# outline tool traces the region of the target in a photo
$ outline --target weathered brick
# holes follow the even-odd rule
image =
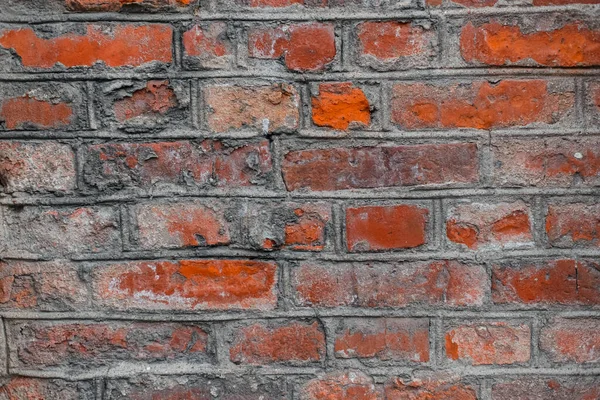
[[[305,383],[300,389],[300,400],[327,400],[342,399],[365,400],[382,400],[383,398],[380,387],[376,386],[372,378],[360,371],[351,370],[342,372],[334,372],[311,380]]]
[[[290,151],[285,154],[282,165],[283,177],[288,190],[293,191],[302,189],[315,191],[426,185],[475,184],[479,179],[478,147],[474,143],[453,143],[451,144],[437,144],[409,145],[389,147],[345,147],[298,150]]]
[[[370,21],[361,23],[356,26],[357,48],[357,61],[359,65],[370,67],[377,70],[404,69],[415,67],[429,66],[434,63],[437,51],[437,34],[430,21],[415,21],[407,22],[385,21],[377,22]]]
[[[473,324],[466,324],[447,329],[445,333],[445,350],[447,358],[451,360],[457,360],[474,365],[505,364],[526,363],[530,360],[531,334],[530,326],[523,324],[515,324],[503,322],[482,322]]]
[[[112,12],[137,10],[141,10],[145,12],[160,11],[173,11],[188,6],[194,2],[194,0],[60,0],[64,2],[67,10],[77,12]]]
[[[123,361],[130,362],[137,361],[142,362],[186,360],[198,362],[205,362],[211,360],[209,334],[202,326],[190,324],[130,322],[52,321],[35,321],[13,322],[9,327],[12,341],[11,354],[11,363],[16,366],[38,369],[44,369],[50,367],[64,367],[78,370],[104,366],[110,366]]]
[[[130,24],[72,24],[63,26],[59,29],[52,25],[31,27],[6,28],[0,29],[0,47],[14,52],[16,62],[27,68],[49,69],[61,66],[66,68],[77,67],[90,67],[99,62],[109,67],[136,67],[151,63],[167,64],[172,62],[172,42],[173,30],[170,26],[161,24],[138,25]],[[54,32],[50,36],[45,32]]]
[[[58,208],[26,206],[22,208],[9,208],[4,210],[4,217],[6,229],[6,242],[8,246],[8,254],[14,257],[21,257],[25,255],[64,255],[78,253],[93,253],[113,251],[121,251],[121,246],[118,211],[114,208],[97,206],[91,207],[56,207]]]
[[[569,187],[574,186],[595,186],[600,184],[600,138],[595,137],[585,138],[565,138],[531,139],[499,139],[492,142],[493,161],[493,184],[500,186],[538,186],[542,187],[559,186]]]
[[[150,250],[160,248],[172,248],[228,245],[231,241],[229,230],[229,223],[224,215],[225,209],[224,204],[191,202],[181,202],[177,203],[151,203],[136,205],[133,210],[138,231],[137,240],[141,248]]]
[[[550,244],[554,247],[570,248],[579,246],[588,247],[596,247],[600,246],[600,203],[589,204],[587,203],[554,203],[548,205],[545,228]]]
[[[536,80],[501,80],[495,83],[480,80],[460,82],[449,82],[436,81],[429,83],[399,83],[393,86],[391,105],[392,109],[391,120],[402,129],[411,130],[433,128],[437,129],[448,128],[468,128],[481,129],[504,128],[519,126],[545,126],[559,123],[571,114],[575,103],[574,88],[569,84],[559,84],[538,79]]]
[[[318,126],[332,128],[338,130],[345,130],[359,128],[367,128],[371,123],[371,106],[367,97],[361,88],[355,86],[349,82],[341,83],[322,83],[318,85],[318,93],[314,93],[311,99],[313,123]]]
[[[76,187],[75,155],[70,146],[51,142],[22,142],[0,141],[0,181],[3,187],[3,191],[8,193],[19,192],[43,192],[47,191],[56,192],[73,191]]]
[[[258,309],[273,309],[277,302],[276,288],[277,278],[277,265],[271,262],[235,260],[183,260],[181,261],[163,261],[129,262],[97,266],[93,271],[92,276],[94,299],[97,305],[116,309],[199,310]]]
[[[93,400],[96,398],[94,382],[88,381],[71,381],[56,379],[44,379],[25,377],[13,377],[11,378],[0,379],[0,397],[4,400],[35,400],[39,399],[50,400]]]
[[[484,203],[466,202],[453,205],[448,209],[446,219],[446,234],[449,241],[455,243],[463,245],[471,249],[504,249],[530,247],[534,245],[532,233],[532,219],[529,206],[522,201],[518,201],[510,203]]]
[[[192,26],[184,32],[182,37],[184,53],[183,63],[186,68],[193,69],[221,69],[229,67],[235,59],[234,45],[229,38],[227,24],[223,22],[213,22],[206,24],[197,24]]]
[[[600,80],[593,80],[585,83],[586,94],[585,103],[585,114],[587,117],[587,122],[588,126],[595,127],[600,126]]]
[[[365,251],[399,249],[418,247],[427,243],[427,227],[429,216],[429,209],[414,205],[405,205],[379,206],[367,206],[346,208],[346,233],[347,247],[349,251]]]
[[[37,309],[47,311],[63,311],[83,309],[89,304],[88,291],[76,265],[65,261],[38,262],[8,261],[0,263],[0,309],[12,310],[29,309]]]
[[[250,58],[263,59],[283,59],[286,67],[290,70],[299,72],[322,71],[332,64],[336,56],[336,46],[334,26],[328,23],[311,22],[302,24],[287,25],[275,27],[255,27],[250,29],[248,33],[248,54]]]
[[[600,0],[533,0],[533,5],[536,6],[546,6],[559,5],[582,4],[600,4]]]
[[[600,65],[600,30],[592,25],[581,21],[568,22],[561,25],[553,24],[549,26],[537,25],[533,23],[506,23],[493,19],[481,24],[470,22],[463,27],[460,34],[460,43],[461,55],[466,62],[474,64],[497,65],[525,65],[571,67],[580,66],[595,66]]]
[[[72,130],[86,127],[87,123],[85,91],[79,83],[50,82],[21,83],[13,82],[10,83],[0,83],[0,129],[5,130]]]
[[[265,134],[270,133],[293,132],[299,127],[299,112],[300,98],[295,87],[288,84],[274,84],[269,86],[210,86],[205,91],[205,102],[209,109],[207,118],[210,130],[218,133],[247,128],[261,132]]]
[[[556,319],[551,322],[542,328],[540,335],[540,348],[550,360],[554,362],[571,363],[595,363],[600,362],[600,320],[592,318],[581,318],[579,319]]]
[[[600,380],[596,378],[590,378],[578,377],[570,378],[561,377],[559,378],[524,378],[516,380],[495,383],[492,387],[492,400],[520,399],[535,400],[591,400],[595,398],[600,398]]]
[[[344,318],[337,324],[334,345],[335,357],[340,358],[376,359],[383,361],[398,361],[425,362],[429,361],[429,321],[425,319],[393,318]]]
[[[499,264],[493,265],[492,274],[492,298],[495,303],[504,304],[552,304],[575,305],[589,305],[600,304],[600,265],[591,261],[580,261],[569,259],[534,262],[523,262],[512,264]]]
[[[186,141],[141,143],[111,143],[88,146],[85,156],[84,179],[87,184],[100,190],[112,189],[135,188],[149,189],[159,187],[168,188],[192,186],[201,187],[240,187],[264,184],[272,168],[269,145],[267,141],[255,142],[248,142],[238,147],[230,147],[218,141],[206,140],[198,144]]]
[[[351,306],[377,308],[382,307],[404,307],[418,304],[457,307],[477,306],[482,304],[487,289],[488,281],[484,268],[479,265],[467,265],[452,261],[438,261],[440,262],[372,264],[345,264],[317,266],[313,263],[304,262],[299,267],[292,269],[291,279],[297,303],[302,306],[323,307]]]
[[[428,372],[415,372],[412,379],[391,378],[385,385],[385,400],[478,400],[476,389],[470,385],[461,382],[459,377],[446,372]]]
[[[315,321],[287,321],[278,323],[258,323],[240,328],[235,330],[229,352],[231,361],[238,364],[264,365],[274,363],[283,363],[302,364],[318,362],[325,357],[325,335],[321,326]]]

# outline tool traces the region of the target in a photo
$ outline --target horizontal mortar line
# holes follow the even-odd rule
[[[184,312],[176,310],[165,310],[125,312],[117,310],[112,312],[100,311],[72,311],[68,312],[34,311],[0,311],[0,317],[7,321],[34,320],[90,320],[123,321],[176,322],[215,322],[249,320],[262,320],[288,318],[302,319],[313,318],[372,318],[376,317],[397,318],[434,318],[455,319],[459,318],[478,319],[528,319],[541,316],[545,318],[600,318],[600,308],[588,310],[566,309],[568,306],[556,307],[530,307],[526,310],[519,308],[492,310],[476,307],[460,310],[450,307],[426,307],[421,306],[391,309],[343,308],[328,309],[324,308],[302,308],[290,310],[272,311],[257,310],[253,311],[221,311],[199,310]]]
[[[458,17],[517,14],[539,14],[573,12],[580,14],[594,15],[600,8],[592,4],[587,5],[578,4],[576,5],[546,6],[518,6],[496,7],[435,9],[425,10],[421,8],[410,7],[399,9],[383,9],[375,11],[345,10],[338,11],[329,9],[315,10],[285,10],[269,12],[247,9],[226,11],[222,12],[174,13],[152,14],[148,13],[130,14],[105,13],[65,14],[50,14],[38,16],[0,15],[0,22],[8,23],[33,24],[69,22],[101,22],[105,21],[158,22],[168,23],[175,22],[220,20],[241,21],[276,21],[280,22],[293,21],[336,21],[340,20],[357,21],[361,20],[422,19],[457,16]]]
[[[27,73],[3,72],[0,76],[0,81],[49,81],[53,80],[70,81],[85,81],[172,79],[219,79],[252,78],[263,81],[280,80],[302,82],[334,80],[407,80],[421,78],[435,79],[442,77],[484,77],[489,76],[509,78],[514,77],[530,77],[535,79],[558,76],[571,78],[593,76],[600,76],[600,68],[596,67],[583,68],[507,67],[475,67],[469,68],[458,67],[452,68],[416,69],[378,72],[364,71],[336,71],[320,73],[297,73],[281,71],[247,70],[221,71],[176,71],[154,72],[134,71],[106,72],[89,69],[84,72],[56,71],[52,72],[31,72]]]
[[[355,200],[359,201],[364,200],[428,200],[440,198],[481,197],[543,196],[550,197],[600,196],[600,187],[590,187],[588,188],[489,188],[409,190],[387,190],[382,191],[361,189],[354,192],[345,191],[339,192],[286,192],[262,191],[242,191],[238,190],[226,191],[141,191],[113,194],[115,195],[47,197],[32,196],[4,197],[0,198],[0,205],[11,206],[60,206],[95,205],[109,203],[129,203],[141,201],[168,199],[180,199],[184,201],[198,199],[232,199],[279,200],[285,199],[286,201],[327,200],[334,201]]]
[[[216,365],[201,365],[191,362],[159,363],[150,364],[144,363],[124,362],[110,366],[96,368],[83,372],[66,369],[48,368],[41,370],[35,370],[20,368],[10,368],[9,373],[30,377],[67,379],[65,380],[86,380],[96,378],[123,378],[137,376],[142,374],[159,375],[180,375],[184,374],[220,376],[248,374],[264,376],[284,376],[315,375],[342,370],[348,370],[348,366],[331,366],[326,368],[308,367],[279,367],[263,366],[259,368],[252,368],[252,366],[224,367]],[[481,377],[508,378],[512,379],[523,375],[528,376],[600,376],[600,368],[569,365],[551,368],[515,367],[474,367],[460,365],[460,373],[461,377]],[[430,371],[431,367],[416,364],[411,366],[362,367],[354,367],[350,369],[364,372],[369,375],[384,376],[409,375],[416,370],[425,369]],[[442,372],[454,368],[450,363],[434,369]]]

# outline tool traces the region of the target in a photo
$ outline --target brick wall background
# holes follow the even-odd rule
[[[518,399],[589,400],[600,398],[600,10],[596,0],[230,0],[0,0],[0,165],[2,230],[0,276],[0,399],[414,399],[497,400]]]

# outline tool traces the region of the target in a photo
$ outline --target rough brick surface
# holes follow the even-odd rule
[[[600,396],[600,31],[600,0],[0,0],[0,400],[597,400]]]

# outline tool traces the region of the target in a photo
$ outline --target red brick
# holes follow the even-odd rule
[[[470,128],[479,129],[502,128],[535,124],[556,124],[574,107],[574,92],[570,89],[557,88],[543,80],[502,80],[497,83],[476,80],[466,83],[401,83],[393,86],[391,103],[392,111],[391,120],[403,129],[410,130],[432,128]]]
[[[385,386],[385,400],[477,400],[476,390],[469,385],[462,383],[459,378],[448,373],[439,372],[435,373],[431,372],[415,372],[411,380],[405,380],[398,378],[393,378],[388,381]]]
[[[231,361],[238,364],[248,364],[259,365],[290,362],[296,364],[310,363],[320,361],[325,355],[325,334],[317,322],[288,322],[283,325],[272,326],[262,323],[257,323],[234,331],[234,338],[229,352]]]
[[[427,242],[427,226],[429,213],[428,209],[413,205],[395,205],[393,206],[367,206],[350,208],[346,208],[346,231],[347,247],[349,251],[365,251],[399,249],[419,247]]]
[[[529,33],[530,27],[525,25],[505,25],[495,20],[480,25],[476,25],[470,22],[462,29],[460,37],[460,45],[462,57],[469,63],[481,63],[489,65],[533,65],[566,67],[583,66],[595,66],[600,65],[600,30],[591,28],[582,22],[571,22],[552,30],[543,30],[538,27],[534,32]]]
[[[497,383],[492,386],[492,400],[520,399],[535,400],[592,400],[600,397],[600,380],[592,378],[574,377],[563,378],[524,378],[517,380]]]
[[[49,256],[54,255],[64,255],[80,253],[96,253],[110,251],[121,251],[121,245],[118,213],[113,207],[56,207],[58,208],[25,206],[21,209],[15,209],[11,208],[4,211],[4,218],[7,225],[7,240],[9,254],[19,257],[35,255]]]
[[[171,248],[226,245],[230,243],[229,225],[224,216],[222,205],[216,204],[203,204],[194,202],[154,204],[146,204],[138,205],[135,210],[138,232],[138,240],[140,247],[144,249]]]
[[[75,156],[70,146],[51,142],[34,143],[30,142],[17,142],[1,141],[0,146],[0,179],[5,192],[31,192],[54,191],[70,191],[76,188]]]
[[[341,320],[336,330],[334,349],[337,358],[347,358],[370,359],[421,362],[429,362],[429,321],[425,319],[391,318],[346,318]]]
[[[530,304],[554,304],[577,305],[591,305],[600,304],[600,267],[597,263],[565,259],[561,260],[529,263],[524,262],[518,267],[507,265],[494,265],[492,272],[492,298],[495,303]]]
[[[582,318],[580,319],[556,319],[551,323],[542,328],[540,338],[540,347],[551,360],[555,362],[572,363],[596,363],[600,361],[600,320],[591,318]]]
[[[569,204],[557,204],[549,204],[546,219],[546,224],[545,228],[550,244],[555,247],[565,247],[567,248],[579,246],[596,247],[600,246],[600,204],[573,203]]]
[[[532,233],[532,225],[529,206],[520,200],[512,203],[495,203],[491,204],[485,203],[460,203],[450,207],[446,220],[446,232],[448,239],[452,242],[464,245],[472,249],[486,249],[530,247],[534,245]]]
[[[527,363],[530,358],[530,343],[531,337],[530,326],[523,324],[519,325],[502,322],[488,322],[475,324],[462,325],[446,330],[445,337],[446,358],[453,360],[460,360],[469,364],[477,365]]]
[[[173,31],[170,26],[157,24],[145,25],[122,24],[116,25],[99,25],[91,24],[82,27],[86,30],[85,34],[68,33],[49,39],[39,37],[36,31],[29,27],[0,31],[0,46],[15,52],[24,67],[51,68],[59,64],[68,68],[78,66],[90,67],[99,62],[111,67],[138,66],[152,62],[170,63],[172,61],[171,46]]]
[[[470,143],[456,143],[454,144],[431,144],[388,147],[345,147],[289,151],[284,157],[282,168],[283,176],[287,189],[291,191],[302,189],[315,191],[407,186],[445,184],[458,184],[475,183],[479,180],[477,145]]]
[[[55,321],[28,321],[13,323],[10,327],[13,347],[11,358],[17,366],[43,369],[49,367],[71,367],[79,369],[110,365],[124,361],[157,361],[174,360],[207,361],[209,356],[209,334],[200,327],[192,324],[127,322]]]
[[[39,129],[58,128],[70,125],[73,115],[73,110],[69,105],[61,102],[55,104],[50,102],[33,98],[27,96],[8,99],[3,102],[0,114],[5,123],[6,128],[10,130],[17,129],[29,125]]]
[[[23,309],[36,309],[54,311],[67,311],[85,308],[89,303],[86,285],[79,275],[77,266],[65,261],[37,262],[8,261],[0,263],[0,309],[16,310]]]
[[[375,385],[372,378],[359,371],[347,371],[345,372],[334,372],[324,376],[308,381],[301,389],[301,399],[306,400],[340,400],[344,399],[361,400],[383,400],[381,389]]]
[[[184,62],[187,67],[195,68],[208,68],[212,69],[225,68],[231,63],[234,58],[234,46],[228,37],[228,28],[226,23],[222,22],[213,22],[203,25],[194,25],[190,29],[183,33]]]
[[[356,30],[358,41],[359,63],[378,69],[387,69],[391,67],[404,68],[427,65],[432,62],[436,54],[436,39],[437,35],[434,29],[428,26],[431,22],[421,23],[417,21],[409,22],[386,21],[378,22],[369,21],[358,24]]]
[[[163,115],[173,108],[177,106],[177,99],[173,89],[169,88],[169,81],[149,81],[145,88],[135,91],[130,97],[126,97],[114,103],[114,113],[117,120],[122,122],[139,117],[158,115]]]
[[[261,133],[291,132],[297,129],[299,124],[299,112],[300,98],[294,86],[287,84],[274,84],[270,86],[212,86],[206,89],[205,96],[205,103],[209,108],[208,117],[208,125],[211,130],[218,133],[246,128],[263,132]]]
[[[187,185],[225,187],[240,187],[258,185],[271,170],[271,157],[268,142],[247,143],[238,147],[229,147],[218,141],[206,140],[197,145],[187,141],[173,142],[131,143],[113,143],[88,146],[84,170],[84,178],[86,183],[101,190],[109,189],[120,189],[126,187],[139,187],[145,189],[157,187],[183,187]]]
[[[248,33],[248,47],[249,57],[261,59],[278,59],[283,58],[287,68],[293,71],[321,71],[334,61],[336,54],[336,46],[334,28],[333,24],[310,22],[312,23],[299,24],[269,28],[252,28]]]
[[[90,381],[77,381],[79,382],[55,379],[44,379],[24,377],[13,377],[4,381],[0,385],[0,398],[7,400],[84,400],[93,399],[95,394],[95,389],[94,384]]]
[[[584,113],[587,117],[587,122],[588,126],[600,126],[600,79],[595,81],[590,81],[585,83],[584,89],[586,93],[585,104],[584,103],[585,109]]]
[[[565,138],[533,139],[501,139],[492,143],[494,168],[493,175],[495,184],[501,186],[595,186],[600,184],[600,139],[594,137],[577,139]]]
[[[182,260],[180,261],[164,261],[130,262],[100,266],[95,269],[92,276],[94,297],[97,304],[108,307],[125,310],[135,308],[144,309],[187,310],[274,309],[278,299],[275,291],[277,280],[277,265],[271,262],[236,260]]]
[[[313,123],[318,126],[327,127],[339,130],[347,130],[350,128],[365,128],[369,126],[371,122],[371,118],[370,103],[363,91],[349,82],[343,83],[323,83],[319,84],[318,94],[311,97]]]
[[[482,305],[488,281],[484,267],[477,265],[468,266],[454,261],[437,261],[429,263],[382,264],[352,265],[344,264],[319,266],[309,263],[304,263],[292,270],[292,283],[297,301],[301,306],[324,307],[350,306],[380,308],[378,307],[403,307],[418,304],[459,307]]]
[[[78,12],[117,12],[123,10],[128,10],[129,7],[134,7],[141,8],[145,11],[162,11],[172,9],[182,8],[191,4],[193,0],[64,0],[65,5],[67,10]]]

